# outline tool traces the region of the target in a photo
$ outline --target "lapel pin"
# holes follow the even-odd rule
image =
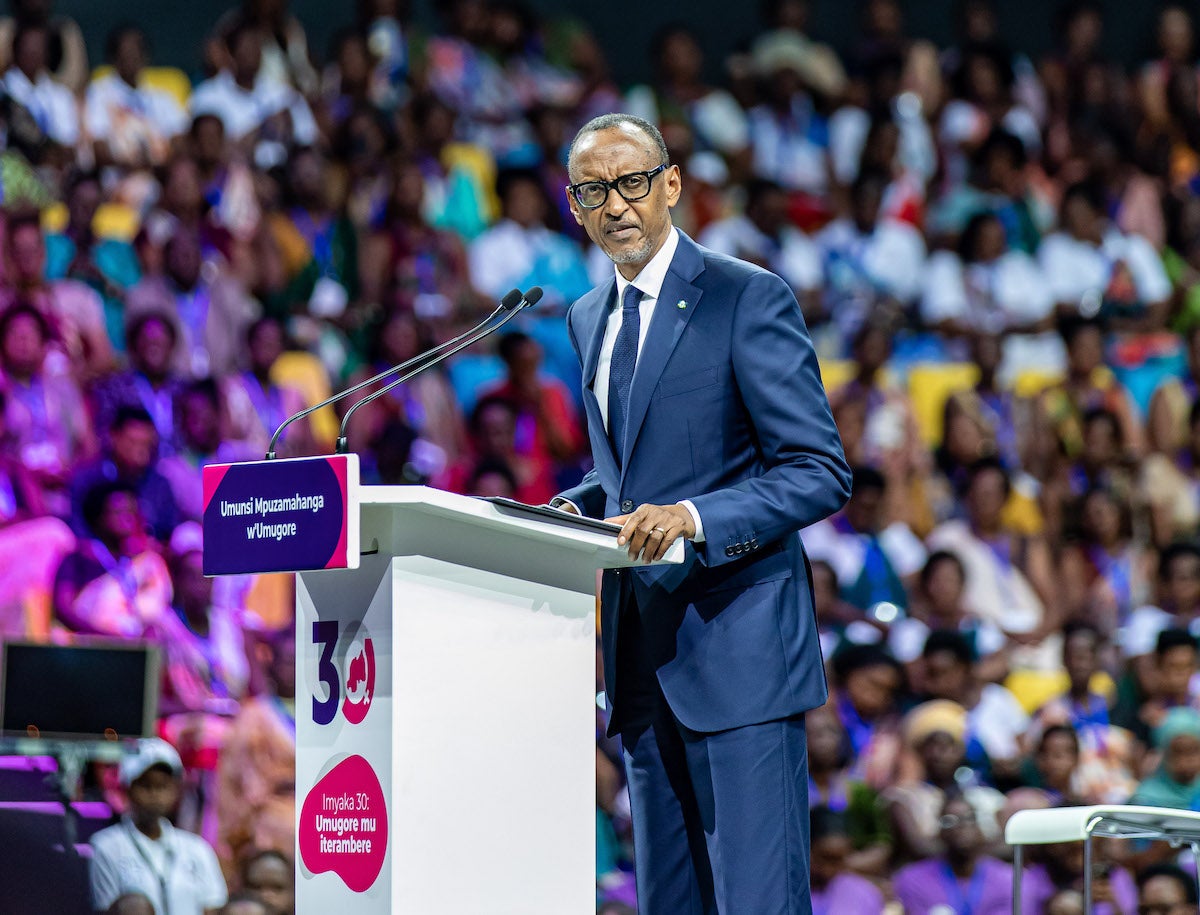
[[[685,309],[688,304],[686,301],[681,299],[677,304],[677,308],[681,309]]]

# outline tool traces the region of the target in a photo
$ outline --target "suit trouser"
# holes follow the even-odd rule
[[[812,912],[809,885],[809,822],[807,752],[804,715],[713,733],[698,733],[676,720],[643,657],[639,657],[640,622],[636,608],[621,615],[617,708],[624,704],[629,716],[622,714],[621,730],[633,821],[639,912],[643,915],[800,915]]]

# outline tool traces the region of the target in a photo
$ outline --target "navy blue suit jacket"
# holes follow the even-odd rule
[[[691,730],[711,732],[784,718],[824,704],[827,696],[808,566],[798,531],[838,510],[849,497],[850,474],[819,374],[815,353],[795,297],[784,281],[763,269],[704,249],[683,234],[656,304],[631,386],[624,455],[613,454],[592,387],[609,312],[616,302],[616,278],[581,297],[568,312],[568,329],[583,368],[584,399],[594,466],[578,487],[561,494],[594,518],[621,515],[641,503],[670,504],[690,498],[703,522],[705,542],[687,545],[683,565],[630,570],[642,630],[662,692],[678,720]],[[610,702],[617,696],[617,638],[621,612],[619,575],[610,571],[604,574],[601,603],[605,673]],[[614,704],[613,730],[619,729],[621,709]]]

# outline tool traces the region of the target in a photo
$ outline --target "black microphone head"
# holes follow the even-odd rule
[[[544,295],[542,288],[538,286],[534,286],[527,291],[524,297],[527,308],[536,304]]]
[[[519,307],[525,298],[519,289],[514,288],[507,293],[500,301],[501,308],[505,311],[510,311]]]

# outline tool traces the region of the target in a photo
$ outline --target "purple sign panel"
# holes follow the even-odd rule
[[[357,454],[320,457],[210,465],[203,468],[204,573],[209,576],[254,573],[289,572],[359,567],[359,517],[357,501],[359,470]]]

